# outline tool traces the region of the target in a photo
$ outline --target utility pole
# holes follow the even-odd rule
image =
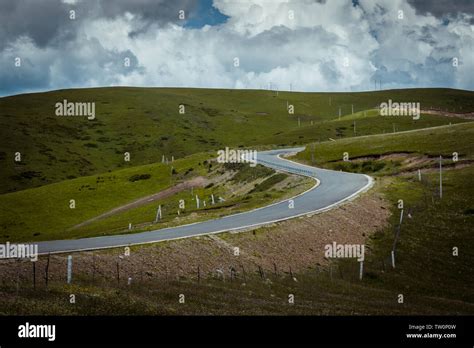
[[[440,172],[440,199],[442,198],[442,156],[440,156],[439,168]]]

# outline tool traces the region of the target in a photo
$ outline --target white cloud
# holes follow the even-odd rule
[[[171,86],[240,88],[262,88],[271,83],[281,89],[289,89],[290,83],[295,90],[313,91],[333,91],[364,90],[373,88],[374,76],[383,80],[385,87],[415,87],[446,86],[469,89],[474,89],[472,74],[474,68],[473,47],[474,34],[469,16],[460,16],[446,25],[439,19],[430,15],[420,15],[404,0],[390,0],[378,1],[360,0],[360,6],[355,6],[349,1],[334,0],[323,3],[311,1],[274,1],[256,0],[241,2],[230,0],[215,0],[214,4],[220,11],[230,17],[226,23],[216,26],[192,29],[170,24],[164,26],[142,22],[141,18],[128,13],[112,18],[94,18],[82,21],[74,40],[58,47],[38,48],[30,41],[18,42],[0,55],[3,61],[17,51],[28,57],[34,68],[43,71],[38,77],[48,80],[44,88],[58,88],[100,85]],[[132,66],[128,68],[122,65],[125,57],[131,58]],[[459,65],[456,69],[451,64],[453,57],[458,57]],[[234,67],[234,57],[239,57],[240,67]],[[7,73],[0,72],[0,82]],[[399,10],[403,11],[403,19],[399,18]]]

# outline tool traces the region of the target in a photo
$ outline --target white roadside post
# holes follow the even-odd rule
[[[391,254],[392,260],[392,267],[395,268],[395,253],[397,241],[398,241],[401,228],[402,220],[403,222],[404,209],[401,209],[400,215],[400,219],[399,224],[395,237],[393,245]]]
[[[67,258],[67,282],[69,285],[72,281],[72,255],[69,255]]]
[[[196,204],[198,210],[200,206],[199,202],[200,204],[199,199],[199,198],[196,194],[195,199],[196,197]]]
[[[161,205],[159,205],[157,211],[155,221],[155,223],[162,219],[162,216]]]

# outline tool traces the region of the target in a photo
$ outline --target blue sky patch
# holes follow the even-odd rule
[[[212,5],[213,0],[199,0],[198,10],[192,13],[189,18],[186,22],[184,26],[186,28],[191,28],[198,29],[203,27],[206,25],[214,26],[226,22],[229,17],[223,14],[217,9]]]

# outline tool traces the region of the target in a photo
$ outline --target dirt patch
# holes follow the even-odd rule
[[[408,167],[398,174],[396,174],[402,176],[411,175],[417,172],[419,169],[421,173],[426,174],[431,173],[435,173],[439,172],[439,162],[433,161],[427,161],[423,166],[419,166],[410,168]],[[457,170],[465,168],[471,166],[474,162],[473,160],[460,160],[459,162],[443,163],[443,170]]]
[[[396,175],[410,174],[419,170],[423,173],[428,173],[440,170],[439,169],[439,157],[431,155],[420,155],[415,153],[403,152],[397,153],[389,153],[381,155],[373,155],[357,157],[352,158],[351,161],[358,163],[371,160],[380,161],[394,161],[400,163],[400,170]],[[464,168],[471,165],[474,161],[469,159],[459,159],[459,162],[444,161],[443,168],[447,170]],[[340,162],[339,161],[330,161],[333,162]]]
[[[421,115],[422,114],[426,114],[439,115],[447,117],[453,117],[472,120],[473,118],[474,120],[474,112],[464,113],[457,113],[435,109],[431,109],[423,110],[424,109],[420,110]]]
[[[198,270],[201,277],[214,276],[218,273],[228,277],[232,269],[240,274],[257,273],[260,268],[265,272],[289,273],[303,271],[328,262],[324,257],[324,246],[333,242],[355,244],[365,243],[367,237],[376,231],[386,227],[390,215],[389,204],[377,192],[371,191],[353,201],[328,212],[286,221],[252,231],[205,236],[132,247],[130,256],[124,256],[124,248],[90,252],[73,253],[74,275],[78,278],[99,278],[109,281],[116,281],[117,276],[123,280],[129,277],[139,280],[149,278],[177,279],[182,278],[197,278]],[[4,282],[32,278],[32,265],[30,261],[3,260],[0,264],[0,279]],[[66,275],[66,255],[54,255],[50,257],[49,280],[64,280]],[[38,282],[43,282],[47,259],[44,255],[37,261],[36,268]]]
[[[389,204],[376,194],[372,193],[330,211],[310,217],[304,217],[280,223],[274,226],[261,229],[255,233],[251,232],[239,235],[231,235],[226,239],[229,243],[237,245],[240,249],[249,251],[264,269],[272,270],[276,267],[288,271],[290,267],[297,271],[302,271],[308,268],[313,268],[317,265],[323,265],[328,262],[324,257],[324,246],[335,241],[339,244],[363,244],[368,236],[387,225],[390,214]]]

